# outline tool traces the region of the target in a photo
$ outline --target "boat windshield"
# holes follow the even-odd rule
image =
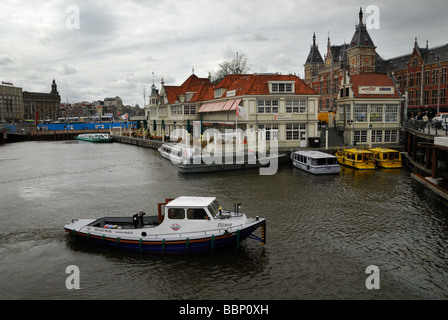
[[[220,205],[216,199],[208,206],[208,209],[212,217],[216,217],[219,213],[219,211]]]

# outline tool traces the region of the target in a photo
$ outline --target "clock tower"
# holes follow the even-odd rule
[[[350,71],[350,74],[369,73],[375,72],[376,48],[367,30],[366,26],[363,22],[363,15],[362,8],[360,8],[359,17],[359,23],[356,27],[356,30],[347,50],[347,58]]]

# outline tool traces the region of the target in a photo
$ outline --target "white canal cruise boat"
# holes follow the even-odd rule
[[[291,153],[290,157],[293,165],[298,168],[313,174],[336,174],[340,172],[340,165],[338,164],[337,157],[333,155],[319,151],[296,151]]]
[[[215,197],[189,197],[183,196],[175,199],[166,199],[164,203],[158,203],[158,215],[146,216],[143,211],[128,217],[105,217],[97,219],[74,219],[67,223],[64,228],[75,240],[86,240],[91,242],[144,252],[169,254],[210,253],[217,249],[237,246],[247,238],[255,239],[264,244],[266,220],[260,217],[250,218],[239,210],[240,203],[236,204],[234,210],[223,210]],[[261,236],[259,237],[252,233],[261,226]]]

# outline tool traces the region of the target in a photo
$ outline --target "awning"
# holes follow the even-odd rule
[[[202,104],[197,113],[212,112],[227,111],[236,110],[236,108],[241,101],[241,99],[232,99],[232,100],[217,102]]]

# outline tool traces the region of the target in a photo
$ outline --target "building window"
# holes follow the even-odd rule
[[[278,109],[279,101],[277,100],[258,100],[258,113],[278,113]]]
[[[172,106],[170,107],[171,111],[171,114],[174,115],[181,115],[182,113],[182,107],[180,106]]]
[[[292,93],[293,91],[293,84],[291,83],[272,83],[271,86],[271,93]]]
[[[184,115],[195,115],[196,113],[196,106],[190,105],[185,105],[184,108]]]
[[[430,84],[430,73],[429,71],[425,71],[424,76],[424,85]]]
[[[377,143],[382,142],[382,130],[373,130],[372,133],[372,142],[376,142]]]
[[[416,78],[415,81],[416,79],[415,83],[416,81],[416,86],[420,86],[421,84],[421,72],[417,72],[416,74]]]
[[[383,118],[383,105],[377,105],[373,104],[371,105],[370,106],[370,122],[382,122]]]
[[[269,141],[278,141],[278,124],[268,124],[264,125],[260,125],[259,127],[260,129],[264,129],[266,132],[266,140]]]
[[[385,130],[385,133],[384,142],[388,143],[389,142],[393,143],[396,142],[397,142],[397,136],[398,138],[397,130]]]
[[[306,138],[306,124],[287,124],[286,127],[286,140],[305,140]]]
[[[442,68],[441,73],[441,77],[440,81],[441,83],[445,83],[447,80],[447,68]]]
[[[306,100],[287,100],[286,103],[286,113],[306,113]]]
[[[437,84],[438,82],[438,70],[433,70],[433,75],[432,79],[433,77],[432,82],[433,84]]]
[[[440,105],[441,104],[446,104],[446,89],[441,89]]]
[[[414,74],[411,73],[409,76],[409,85],[411,88],[414,84]]]
[[[354,113],[355,122],[367,122],[367,104],[355,104],[354,111],[355,115]]]
[[[437,91],[439,90],[432,90],[432,104],[435,105],[436,105],[438,100],[437,97]]]
[[[398,120],[398,105],[394,104],[386,104],[385,111],[385,121],[388,122],[397,122]]]
[[[424,93],[424,105],[428,105],[429,103],[429,92],[427,89]]]
[[[355,130],[354,133],[354,142],[357,143],[366,143],[367,141],[367,131],[365,130]]]

